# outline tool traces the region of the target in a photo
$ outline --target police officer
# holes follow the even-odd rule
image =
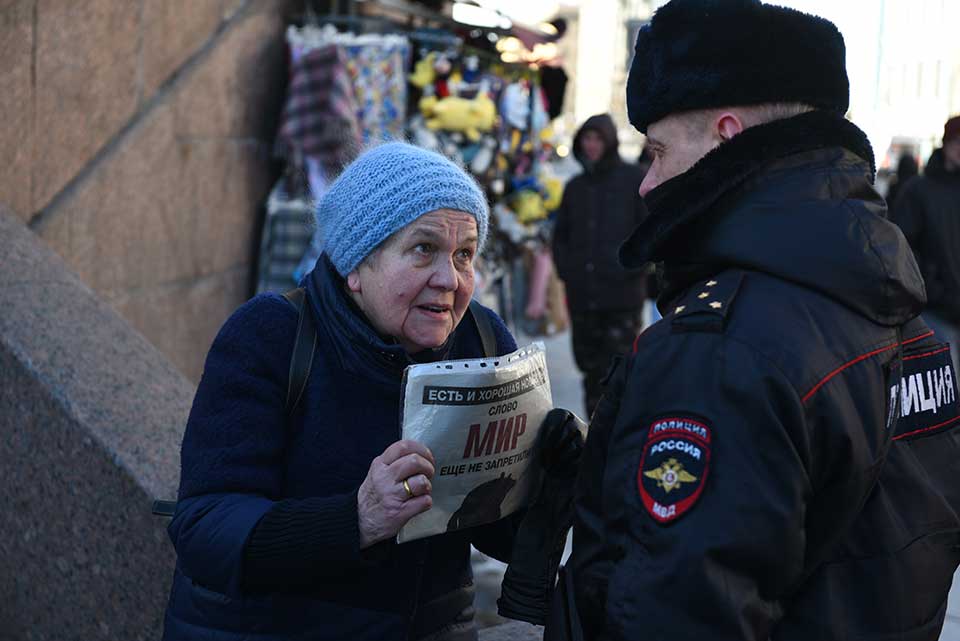
[[[664,289],[657,303],[665,317],[638,337],[631,354],[614,366],[591,426],[580,466],[571,567],[577,606],[587,639],[937,639],[944,618],[947,596],[960,553],[960,414],[950,354],[918,316],[925,299],[923,282],[904,236],[885,216],[884,200],[874,190],[875,159],[865,134],[844,118],[849,96],[843,38],[827,20],[751,0],[672,0],[639,33],[627,88],[629,119],[647,137],[656,158],[641,187],[650,215],[619,250],[627,268],[661,262]]]

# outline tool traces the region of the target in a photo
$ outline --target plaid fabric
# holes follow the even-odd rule
[[[357,117],[358,108],[355,98],[351,75],[347,68],[344,50],[335,43],[292,55],[291,74],[279,135],[281,143],[286,148],[320,161],[327,175],[335,177],[356,151],[360,138]]]
[[[310,245],[313,234],[313,204],[310,198],[305,196],[294,197],[288,194],[285,186],[285,182],[282,177],[274,187],[269,196],[259,255],[257,293],[268,292],[276,292],[281,293],[296,287],[298,283],[295,272]]]

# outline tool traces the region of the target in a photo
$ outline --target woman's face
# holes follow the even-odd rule
[[[478,241],[478,228],[474,217],[462,212],[443,209],[423,215],[390,237],[352,272],[346,278],[348,288],[353,298],[377,331],[395,338],[410,354],[442,345],[459,323],[469,304],[474,288],[474,262]]]

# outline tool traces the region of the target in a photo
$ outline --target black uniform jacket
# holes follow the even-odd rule
[[[945,614],[946,598],[960,554],[960,426],[954,376],[947,354],[918,316],[926,297],[918,269],[901,231],[884,217],[884,202],[873,190],[872,152],[861,131],[837,116],[813,113],[748,129],[703,158],[694,168],[647,195],[651,216],[624,245],[620,258],[629,264],[651,259],[664,262],[663,319],[638,337],[633,352],[613,367],[604,399],[594,415],[580,469],[571,566],[587,639],[791,639],[936,639]]]

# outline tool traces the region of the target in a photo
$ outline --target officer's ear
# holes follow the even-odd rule
[[[744,127],[742,120],[734,113],[730,111],[721,111],[716,117],[714,121],[714,129],[715,133],[719,139],[724,142],[728,141],[743,131]]]

